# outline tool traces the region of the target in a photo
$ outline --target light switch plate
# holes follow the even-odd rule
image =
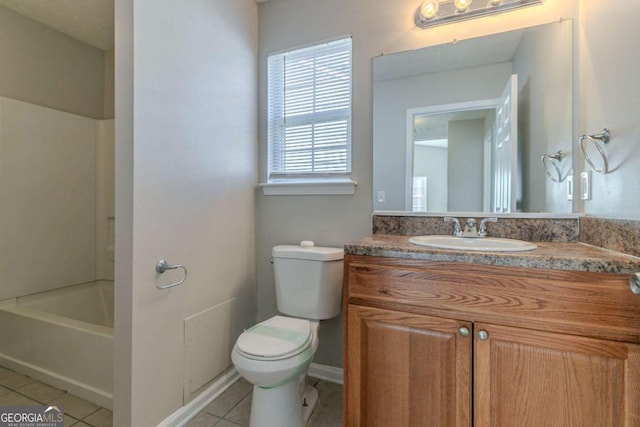
[[[591,200],[591,175],[590,171],[585,171],[580,174],[580,182],[581,200]]]
[[[571,174],[567,176],[567,200],[572,201],[574,198],[574,184],[573,175]]]

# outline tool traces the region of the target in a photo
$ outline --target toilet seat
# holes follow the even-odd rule
[[[307,349],[311,345],[312,337],[313,339],[309,320],[290,318],[282,316],[275,316],[248,329],[240,335],[236,343],[236,349],[245,357],[258,360],[279,360],[291,357],[296,355]]]

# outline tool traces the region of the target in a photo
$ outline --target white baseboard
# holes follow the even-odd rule
[[[206,389],[191,401],[176,411],[160,423],[158,427],[182,427],[204,409],[208,405],[240,378],[239,374],[234,367],[230,367],[221,375]]]
[[[308,375],[319,379],[338,384],[343,384],[343,369],[326,365],[311,363],[309,370]]]

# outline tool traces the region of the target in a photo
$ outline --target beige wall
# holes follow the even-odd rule
[[[76,40],[0,6],[0,85],[0,96],[27,102],[94,118],[103,118],[105,114],[104,89],[105,60],[103,51]]]
[[[572,126],[557,117],[571,117],[572,107],[572,91],[566,89],[573,87],[572,70],[573,57],[557,46],[571,46],[576,24],[565,23],[561,25],[546,26],[544,30],[526,31],[513,63],[513,73],[518,75],[518,127],[519,133],[518,148],[522,161],[520,167],[523,178],[523,202],[522,211],[527,212],[572,212],[572,202],[567,200],[566,181],[556,183],[548,179],[541,165],[541,156],[562,150],[567,152],[571,151],[572,141]],[[570,155],[558,166],[564,175],[570,173],[571,167]]]
[[[114,265],[115,195],[114,187],[115,159],[114,119],[96,121],[95,156],[95,174],[96,178],[95,193],[95,213],[96,267],[95,272],[96,280],[114,280]]]
[[[116,0],[116,219],[116,289],[114,426],[154,426],[184,405],[184,390],[193,391],[187,380],[195,375],[196,388],[206,380],[202,375],[216,375],[203,365],[229,368],[231,347],[241,330],[255,322],[254,195],[257,158],[256,64],[257,50],[257,7],[254,0],[196,0],[185,2],[166,0]],[[180,270],[157,274],[153,266],[161,259],[188,267],[187,282],[170,290],[158,290],[155,286],[182,278]]]
[[[260,107],[260,179],[264,181],[266,174],[266,84],[266,56],[270,53],[352,33],[354,66],[353,83],[353,176],[359,183],[354,196],[264,196],[258,191],[256,218],[257,230],[256,263],[258,282],[258,315],[261,320],[276,312],[272,269],[269,261],[271,246],[280,243],[294,243],[308,238],[325,245],[342,245],[345,241],[354,240],[370,232],[370,220],[372,204],[372,96],[371,59],[381,53],[395,52],[554,21],[560,18],[577,18],[578,0],[547,0],[541,5],[506,14],[423,30],[417,29],[413,23],[413,15],[420,2],[416,0],[381,1],[373,2],[330,0],[271,0],[260,4],[259,15],[260,47],[259,55]],[[321,323],[320,344],[315,362],[342,367],[342,318]]]
[[[483,210],[483,179],[484,135],[485,123],[483,118],[473,120],[458,120],[449,122],[448,131],[448,165],[447,169],[448,177],[448,185],[451,190],[448,195],[447,211],[458,212],[477,212]]]
[[[115,57],[114,50],[104,52],[104,119],[110,119],[114,118],[115,112],[114,98],[115,94],[114,92],[115,88],[114,61]]]
[[[605,149],[609,158],[611,172],[605,176],[592,171],[592,200],[584,202],[584,213],[615,218],[640,219],[640,125],[638,105],[640,98],[640,57],[638,45],[640,38],[640,27],[638,23],[640,16],[640,3],[636,0],[620,0],[613,3],[582,0],[580,14],[580,34],[579,117],[578,132],[593,134],[606,127],[611,129],[612,139]],[[573,152],[580,152],[575,144]]]

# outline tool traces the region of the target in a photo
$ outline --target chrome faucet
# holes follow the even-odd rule
[[[480,224],[478,232],[478,237],[485,237],[487,236],[486,223],[489,222],[497,223],[498,219],[499,218],[493,217],[489,217],[487,218],[483,218],[480,222]]]
[[[454,226],[453,237],[464,237],[481,238],[487,236],[486,222],[496,222],[499,220],[495,217],[490,217],[481,219],[480,224],[478,229],[477,222],[475,218],[466,218],[464,230],[462,230],[459,219],[452,217],[445,217],[443,221],[450,222],[454,222]]]
[[[444,217],[444,221],[447,222],[454,222],[454,227],[453,236],[456,237],[462,237],[462,232],[459,220],[457,218],[451,217]]]

